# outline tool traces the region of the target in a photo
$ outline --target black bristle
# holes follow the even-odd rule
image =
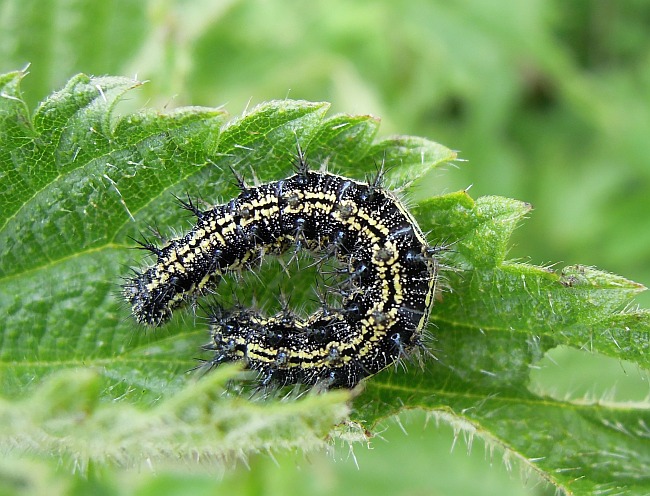
[[[187,195],[187,201],[181,199],[175,195],[173,195],[176,200],[180,205],[184,209],[189,211],[193,213],[193,215],[199,219],[203,219],[203,213],[194,203],[188,193]]]
[[[142,235],[142,240],[135,238],[129,236],[129,239],[138,244],[137,249],[148,251],[158,256],[162,256],[164,251],[143,236]]]

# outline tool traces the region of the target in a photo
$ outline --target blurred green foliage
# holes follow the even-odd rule
[[[0,73],[31,65],[22,88],[31,107],[77,72],[132,75],[151,80],[128,106],[224,105],[234,115],[253,103],[285,97],[332,101],[334,111],[374,114],[382,118],[381,132],[423,135],[460,151],[459,168],[435,173],[423,186],[428,193],[458,190],[473,184],[472,195],[497,194],[530,202],[537,208],[517,233],[510,255],[541,264],[556,261],[591,264],[650,285],[650,69],[650,3],[643,0],[577,0],[572,2],[532,0],[387,1],[341,0],[300,2],[285,0],[216,1],[150,0],[76,1],[0,0]],[[385,470],[381,456],[400,466],[395,447],[363,454],[368,461],[356,477],[346,475],[351,462],[309,466],[306,471],[333,470],[357,492],[364,476]],[[393,426],[386,437],[413,447],[405,452],[418,453],[418,446],[438,442],[446,454],[451,441],[441,433],[432,441],[396,440]],[[255,489],[255,484],[281,484],[262,475],[262,469],[237,473]],[[406,470],[392,489],[425,493],[424,488],[409,485],[415,474]],[[442,482],[430,490],[431,494],[472,494],[472,488],[446,487]],[[489,467],[476,467],[464,456],[456,461],[469,473],[494,473]],[[629,374],[639,378],[634,394],[647,385],[647,377],[633,369]],[[454,479],[453,470],[440,469],[432,460],[430,471]],[[571,365],[578,371],[585,357],[572,355]],[[543,387],[561,391],[573,387],[550,382]],[[617,385],[617,379],[594,389],[606,392]],[[650,307],[650,294],[637,298],[643,306]],[[265,467],[269,460],[252,460],[253,468]],[[526,488],[512,494],[537,491],[540,487]],[[501,486],[492,494],[508,494]],[[334,482],[331,489],[341,492],[343,488]],[[291,461],[282,465],[292,474]]]

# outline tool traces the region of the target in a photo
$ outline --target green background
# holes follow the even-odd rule
[[[288,97],[332,102],[332,111],[376,115],[382,118],[381,134],[413,134],[433,139],[459,151],[457,166],[432,173],[415,194],[424,196],[471,187],[473,197],[492,193],[531,202],[536,209],[515,233],[510,257],[537,264],[589,264],[650,285],[650,30],[650,4],[642,0],[616,1],[390,1],[89,1],[0,0],[0,73],[31,66],[22,88],[31,107],[77,72],[133,76],[150,83],[130,94],[123,110],[186,105],[224,106],[233,116],[261,101]],[[217,487],[233,492],[352,494],[553,494],[530,474],[520,475],[517,465],[477,441],[467,457],[466,440],[461,433],[454,447],[454,430],[413,412],[396,421],[387,421],[385,433],[372,441],[372,451],[358,444],[354,451],[359,468],[346,447],[306,459],[288,454],[277,457],[277,465],[267,456],[254,457],[233,471],[227,469],[220,483],[208,467],[190,477],[184,470],[155,477],[143,471],[110,476],[116,489],[128,487],[141,494],[181,494],[195,487],[194,494],[209,494]],[[584,361],[580,353],[557,349],[533,375],[534,386],[558,395],[611,394],[619,401],[642,399],[648,392],[647,374],[614,360]],[[79,480],[81,494],[93,484],[92,472],[88,481]],[[642,307],[650,306],[649,294],[637,298]]]

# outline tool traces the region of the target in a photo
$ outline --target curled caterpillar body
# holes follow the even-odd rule
[[[429,247],[416,222],[397,198],[382,188],[329,173],[302,169],[285,179],[255,187],[244,187],[238,198],[203,213],[190,203],[184,205],[196,214],[198,221],[189,233],[160,248],[144,246],[158,256],[158,262],[124,284],[123,293],[139,323],[158,326],[169,319],[173,310],[208,287],[217,285],[221,277],[229,272],[246,269],[268,254],[282,254],[291,249],[302,248],[338,259],[346,275],[345,287],[339,289],[344,296],[340,308],[322,308],[305,319],[287,311],[272,317],[264,317],[251,310],[215,308],[210,318],[210,340],[204,348],[214,354],[207,364],[213,366],[230,361],[244,361],[248,368],[259,371],[262,384],[321,384],[325,387],[354,387],[362,378],[372,375],[405,356],[420,344],[433,300],[438,269],[435,248]]]

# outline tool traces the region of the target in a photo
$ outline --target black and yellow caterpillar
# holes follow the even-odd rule
[[[363,378],[374,374],[407,355],[421,344],[433,300],[438,272],[437,248],[429,246],[417,223],[398,199],[377,184],[365,183],[330,173],[310,170],[301,155],[296,173],[285,179],[249,188],[240,180],[240,196],[204,212],[189,201],[183,205],[197,216],[197,223],[187,234],[160,247],[147,243],[142,245],[157,256],[157,263],[128,279],[122,291],[138,322],[156,327],[170,318],[173,310],[208,288],[216,286],[224,274],[249,268],[268,254],[279,255],[297,247],[337,259],[346,275],[344,287],[338,289],[344,300],[339,308],[321,308],[305,319],[288,311],[272,317],[265,317],[252,310],[216,308],[210,317],[210,341],[204,348],[214,354],[207,362],[211,367],[228,361],[244,361],[247,368],[259,371],[261,384],[318,384],[324,387],[353,387]]]

